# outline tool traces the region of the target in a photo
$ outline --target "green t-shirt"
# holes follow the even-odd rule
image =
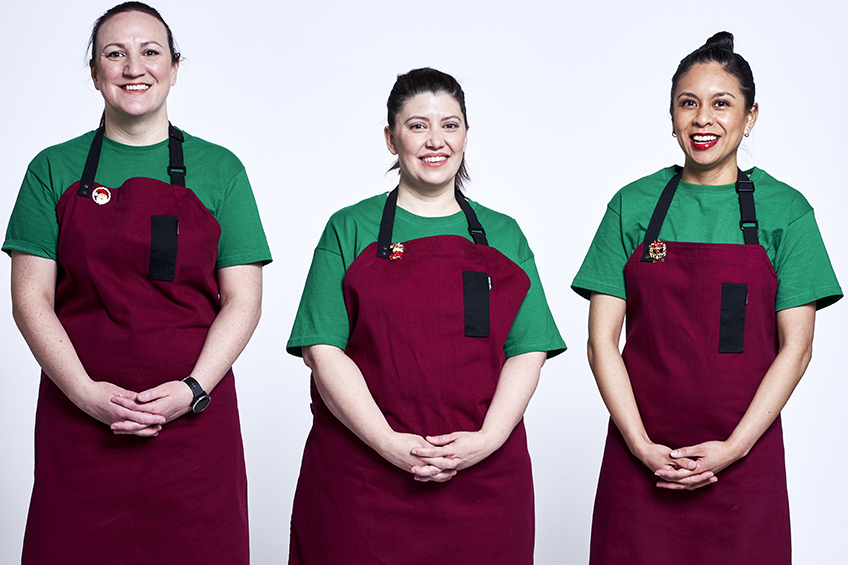
[[[842,294],[815,220],[813,209],[800,193],[758,168],[747,171],[755,186],[754,196],[758,223],[758,236],[777,274],[779,283],[775,307],[777,311],[817,301],[817,308],[828,306],[841,298]],[[674,174],[674,167],[670,167],[623,187],[611,200],[586,257],[572,284],[572,289],[588,299],[593,291],[626,299],[624,267],[628,259],[643,240],[656,203],[665,186]],[[744,244],[743,235],[739,226],[740,210],[735,184],[716,186],[697,185],[680,182],[659,235],[660,240],[687,242]]]
[[[288,353],[299,356],[304,345],[328,344],[345,350],[349,337],[349,322],[343,293],[342,282],[347,269],[366,247],[377,240],[386,194],[381,194],[339,211],[331,217],[317,245],[287,348]],[[513,324],[505,344],[506,357],[534,351],[547,351],[549,358],[560,353],[566,348],[547,304],[532,251],[514,219],[469,201],[485,230],[489,244],[522,268],[530,278],[531,286]],[[420,238],[441,235],[457,235],[469,238],[466,216],[461,211],[446,217],[421,217],[397,207],[392,240],[404,242]]]
[[[264,264],[272,260],[254,197],[244,167],[235,155],[226,149],[185,133],[183,147],[187,188],[191,189],[217,220],[222,229],[216,268],[260,262]],[[61,196],[71,185],[80,180],[94,134],[94,130],[72,140],[46,149],[37,155],[29,165],[10,219],[2,251],[17,251],[56,260],[59,229],[56,213],[56,206]],[[168,140],[149,146],[129,146],[104,138],[95,182],[110,188],[118,188],[129,178],[144,177],[171,183],[168,173],[169,153]]]

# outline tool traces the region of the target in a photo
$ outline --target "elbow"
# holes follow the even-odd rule
[[[810,341],[801,353],[801,357],[800,362],[803,369],[805,370],[811,361],[813,354],[813,348],[812,341]]]
[[[314,372],[315,362],[314,352],[312,346],[305,346],[301,348],[301,353],[302,359],[304,363],[310,370]]]
[[[14,321],[19,330],[23,330],[23,315],[21,309],[17,303],[17,302],[13,300],[12,309],[12,316]]]
[[[596,356],[597,350],[596,345],[591,338],[587,342],[587,357],[590,367],[594,367]]]
[[[262,309],[261,300],[254,305],[253,311],[253,321],[254,329],[258,324],[262,315]]]
[[[301,355],[304,363],[313,373],[313,374],[317,372],[318,365],[320,365],[322,348],[327,346],[317,345],[301,346]]]

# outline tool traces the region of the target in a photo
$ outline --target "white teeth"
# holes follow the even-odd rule
[[[693,140],[700,143],[704,143],[714,141],[718,139],[718,136],[714,135],[694,135]]]
[[[149,87],[148,85],[140,84],[132,84],[130,85],[126,85],[122,87],[126,90],[135,91],[147,90]]]
[[[440,156],[436,157],[427,157],[423,158],[424,163],[425,162],[432,163],[445,161],[448,158],[444,156]]]

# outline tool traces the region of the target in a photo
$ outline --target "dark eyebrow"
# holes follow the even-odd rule
[[[109,47],[116,47],[120,48],[125,49],[126,47],[124,43],[116,42],[104,45],[102,49],[104,50]],[[161,48],[163,46],[157,42],[159,41],[151,40],[140,43],[143,48],[150,45],[155,45]]]
[[[712,95],[712,99],[718,98],[724,96],[728,96],[735,99],[735,97],[732,93],[728,92],[719,92]],[[690,92],[680,92],[676,98],[678,99],[684,96],[689,96],[693,98],[698,98],[696,95]]]

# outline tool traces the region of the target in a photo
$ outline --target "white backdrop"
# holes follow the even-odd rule
[[[846,160],[848,104],[848,2],[736,1],[729,5],[673,1],[635,2],[456,2],[436,4],[370,0],[294,2],[160,0],[154,3],[169,23],[186,58],[169,101],[170,120],[191,133],[231,148],[245,163],[258,200],[275,261],[265,269],[264,317],[236,368],[250,488],[251,545],[254,564],[282,563],[287,555],[289,516],[303,445],[310,426],[307,369],[284,350],[314,246],[328,216],[337,209],[394,186],[395,176],[383,174],[393,160],[384,146],[385,102],[396,74],[424,65],[454,74],[465,88],[471,127],[467,158],[473,180],[468,195],[517,219],[533,246],[550,305],[570,350],[549,362],[526,416],[536,487],[538,564],[579,564],[587,561],[591,509],[608,418],[585,359],[587,304],[568,288],[609,199],[621,185],[683,159],[671,132],[668,110],[670,79],[680,59],[717,31],[726,29],[736,34],[736,47],[753,66],[761,118],[741,151],[743,167],[758,165],[802,191],[813,205],[838,276],[848,285],[846,181],[837,164]],[[0,222],[4,227],[29,160],[41,149],[97,127],[103,101],[90,83],[84,52],[91,24],[111,3],[103,0],[3,2],[0,29],[6,42],[6,86],[0,90]],[[845,302],[818,315],[814,359],[784,413],[795,563],[843,563],[848,487],[842,478],[846,464],[844,404],[848,394],[841,348],[846,345]],[[32,479],[34,414],[39,370],[11,319],[8,286],[10,261],[0,258],[0,339],[3,355],[2,464],[0,475],[0,563],[18,561]],[[697,548],[681,548],[681,555],[697,556]]]

